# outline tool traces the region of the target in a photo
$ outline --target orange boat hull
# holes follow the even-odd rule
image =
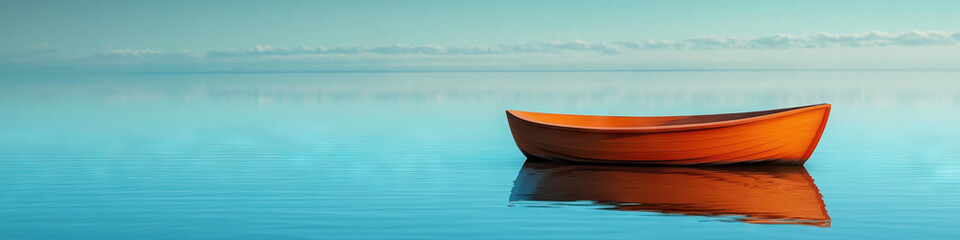
[[[812,154],[821,136],[828,118],[831,107],[828,103],[802,107],[743,113],[685,116],[651,117],[596,116],[538,113],[507,110],[507,116],[511,130],[518,147],[528,157],[565,161],[678,165],[707,164],[711,165],[760,162],[788,165],[802,165]]]
[[[829,227],[830,219],[820,193],[807,171],[801,166],[748,165],[707,167],[652,166],[634,166],[567,164],[543,161],[528,160],[521,169],[511,193],[511,203],[520,206],[541,206],[545,204],[552,206],[572,205],[569,202],[589,201],[596,206],[608,206],[602,209],[626,211],[642,211],[703,216],[730,217],[742,222],[768,224],[794,224]]]

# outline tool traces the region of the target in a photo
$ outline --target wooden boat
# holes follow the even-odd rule
[[[753,112],[707,115],[649,117],[601,116],[541,113],[507,110],[507,117],[514,138],[519,149],[528,157],[579,162],[627,163],[678,165],[705,164],[710,165],[739,163],[762,162],[785,165],[802,165],[812,154],[821,136],[828,118],[831,106],[826,104]]]
[[[560,163],[533,159],[526,162],[519,173],[510,197],[511,206],[581,206],[623,211],[640,211],[716,217],[749,223],[770,224],[794,224],[829,227],[831,222],[820,193],[804,166],[752,165],[718,166],[633,166]]]

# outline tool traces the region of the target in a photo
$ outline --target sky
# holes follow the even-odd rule
[[[29,1],[5,0],[0,2],[0,70],[5,71],[384,71],[672,69],[773,69],[844,68],[867,69],[911,68],[958,68],[960,61],[960,1],[502,1],[95,1]]]

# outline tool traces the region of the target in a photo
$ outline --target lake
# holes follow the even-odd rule
[[[960,71],[615,71],[607,72],[467,72],[114,74],[0,75],[0,238],[7,239],[471,239],[718,239],[722,238],[835,239],[959,239],[960,231]],[[819,146],[803,168],[780,168],[765,166],[707,167],[658,167],[567,164],[527,161],[512,140],[504,109],[562,113],[610,115],[684,115],[749,111],[817,104],[834,104]]]

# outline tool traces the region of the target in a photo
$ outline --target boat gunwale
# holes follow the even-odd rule
[[[720,121],[712,122],[671,125],[628,127],[606,127],[584,126],[554,123],[537,120],[532,117],[524,116],[523,113],[540,113],[534,112],[514,110],[506,110],[507,115],[529,123],[545,127],[574,131],[589,132],[635,133],[647,133],[670,132],[709,129],[733,126],[765,120],[785,116],[816,110],[826,109],[830,109],[831,105],[827,103],[825,103],[811,105],[767,110],[718,114],[692,115],[666,116],[614,116],[617,117],[633,117],[637,118],[658,117],[690,117],[720,115],[733,114],[742,114],[772,111],[774,112],[757,116]],[[556,113],[544,113],[548,114],[599,117],[609,117],[602,115],[559,114]]]

